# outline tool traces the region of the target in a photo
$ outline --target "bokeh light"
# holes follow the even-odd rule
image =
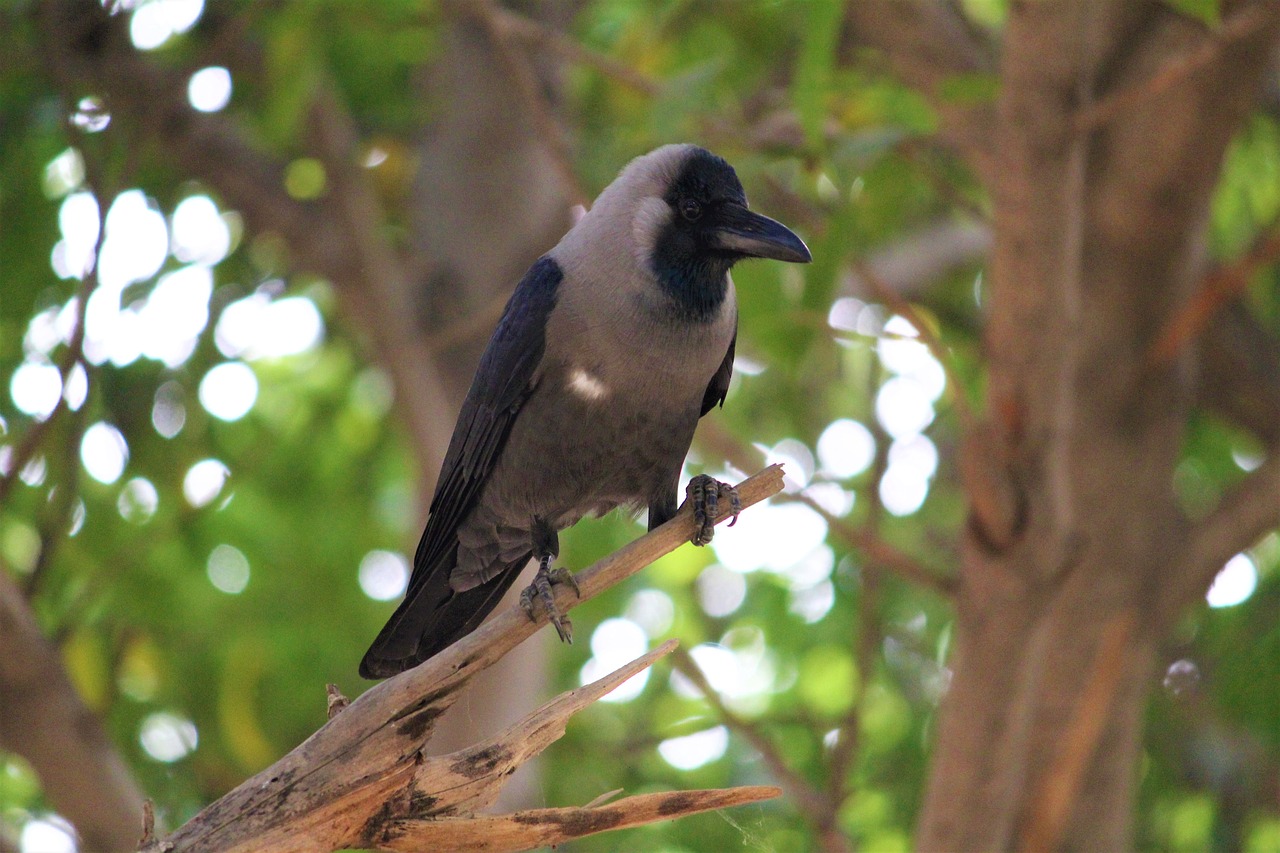
[[[193,508],[199,508],[207,505],[217,498],[230,474],[228,467],[218,459],[203,459],[191,466],[184,477],[183,490],[185,498]]]
[[[130,38],[136,48],[146,52],[163,46],[173,36],[187,31],[199,20],[204,8],[204,0],[141,0],[134,11],[130,23]]]
[[[593,632],[590,643],[592,654],[580,672],[580,683],[585,685],[604,677],[645,654],[648,650],[648,636],[640,625],[628,618],[610,618],[601,622]],[[614,702],[626,702],[641,694],[649,676],[650,671],[646,668],[625,681],[604,697],[601,701]]]
[[[821,464],[821,472],[825,476],[841,479],[857,476],[870,467],[875,455],[875,441],[869,429],[859,422],[847,418],[831,422],[820,436],[817,445],[818,458]]]
[[[404,555],[386,550],[369,551],[362,559],[358,569],[358,582],[365,595],[374,600],[383,601],[394,599],[403,595],[408,583],[410,572],[409,562]]]
[[[1219,572],[1205,596],[1210,607],[1215,608],[1231,607],[1242,603],[1252,596],[1257,586],[1258,580],[1257,566],[1249,555],[1242,553],[1231,558]]]
[[[56,815],[44,815],[28,821],[24,824],[18,841],[20,853],[75,853],[78,849],[74,830],[68,822]]]
[[[251,368],[241,362],[227,362],[211,368],[201,380],[198,391],[199,400],[206,411],[221,420],[231,422],[241,419],[250,411],[257,397],[258,389],[257,379]]]
[[[159,762],[170,763],[177,761],[194,751],[198,745],[198,732],[193,722],[176,714],[165,712],[158,712],[149,715],[143,721],[140,728],[139,741],[144,751],[152,758]]]
[[[726,752],[728,745],[728,732],[726,727],[721,725],[692,734],[664,740],[659,743],[658,750],[661,757],[674,768],[687,771],[696,769],[721,758]]]
[[[224,108],[230,100],[232,89],[232,82],[229,70],[224,67],[214,66],[198,70],[191,76],[188,87],[188,100],[192,107],[198,111],[207,113],[216,112]]]
[[[207,577],[214,587],[227,594],[239,594],[246,588],[250,579],[250,565],[246,556],[240,550],[229,544],[220,544],[211,551],[206,566]]]
[[[105,422],[99,422],[87,427],[81,443],[81,458],[86,471],[96,480],[105,484],[115,483],[122,474],[128,459],[129,452],[127,442],[118,429]]]
[[[137,477],[128,481],[121,491],[117,501],[117,508],[122,518],[133,523],[144,524],[154,516],[159,504],[159,495],[155,485],[145,478]]]

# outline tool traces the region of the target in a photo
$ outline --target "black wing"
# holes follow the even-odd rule
[[[414,566],[405,598],[365,655],[360,671],[372,675],[408,668],[438,650],[441,638],[424,636],[447,625],[473,630],[502,595],[493,582],[466,594],[456,594],[449,588],[449,574],[456,563],[457,527],[473,507],[496,462],[522,404],[528,397],[545,349],[545,326],[555,303],[563,272],[553,259],[545,257],[536,262],[518,284],[483,355],[455,427],[430,508],[430,516],[415,555]],[[510,574],[501,585],[503,591],[510,585],[515,573]],[[427,654],[420,654],[420,647],[433,649]]]
[[[737,327],[735,318],[735,330],[724,359],[717,371],[713,376],[705,392],[701,405],[700,416],[704,416],[715,407],[723,404],[727,394],[732,374],[735,352]]]

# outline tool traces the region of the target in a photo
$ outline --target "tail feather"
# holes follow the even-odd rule
[[[387,678],[416,666],[476,629],[499,602],[531,557],[531,553],[506,565],[487,582],[463,592],[454,592],[448,580],[456,561],[456,546],[445,553],[435,565],[422,567],[421,578],[415,577],[405,598],[374,641],[362,660],[359,670],[362,677],[369,679]]]

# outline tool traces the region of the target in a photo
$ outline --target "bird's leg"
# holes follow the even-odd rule
[[[552,585],[556,583],[567,583],[580,597],[580,590],[572,573],[563,567],[551,568],[551,563],[558,554],[558,536],[556,530],[544,520],[534,517],[532,533],[533,554],[539,562],[539,568],[531,585],[521,592],[520,601],[522,607],[532,620],[536,618],[535,601],[541,604],[562,641],[572,643],[572,624],[568,617],[561,615],[555,603]]]
[[[729,526],[736,524],[741,508],[741,501],[736,488],[704,474],[693,477],[686,488],[687,501],[692,503],[695,521],[698,526],[691,541],[698,546],[705,546],[713,540],[715,522],[718,515],[720,496],[727,495],[730,500],[732,519]]]

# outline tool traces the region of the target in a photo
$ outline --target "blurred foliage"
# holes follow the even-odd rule
[[[391,414],[387,380],[368,357],[323,282],[292,274],[276,237],[233,230],[232,251],[215,268],[208,324],[191,356],[172,368],[149,358],[91,366],[85,404],[57,419],[40,444],[39,464],[0,509],[0,562],[31,594],[40,622],[61,645],[68,671],[172,826],[302,740],[324,720],[324,683],[360,693],[355,663],[391,608],[362,593],[356,570],[372,550],[412,553],[421,524],[414,453]],[[631,157],[670,140],[700,141],[734,162],[756,207],[794,225],[811,244],[816,263],[803,270],[762,263],[735,271],[741,307],[740,370],[723,411],[711,415],[729,433],[788,458],[795,475],[855,497],[846,522],[866,526],[931,567],[949,567],[964,508],[952,460],[958,435],[951,395],[979,398],[983,382],[979,347],[981,267],[963,262],[930,287],[919,307],[951,354],[949,386],[926,433],[942,456],[922,507],[899,516],[887,512],[877,490],[891,447],[876,419],[875,396],[892,375],[879,362],[886,308],[848,299],[852,264],[932,224],[967,220],[986,206],[978,184],[932,138],[935,119],[920,97],[896,84],[873,56],[844,57],[838,2],[779,2],[584,0],[570,36],[661,83],[659,95],[643,95],[589,66],[565,65],[565,109],[578,177],[593,194]],[[833,567],[805,579],[779,566],[741,574],[746,596],[727,612],[707,604],[716,552],[685,547],[573,614],[584,639],[603,621],[671,602],[670,624],[653,635],[728,649],[756,686],[729,700],[805,781],[827,791],[833,748],[854,736],[839,827],[864,850],[907,850],[923,786],[934,710],[945,685],[951,611],[937,596],[877,570],[832,532],[807,558]],[[1188,614],[1165,665],[1183,661],[1151,704],[1141,778],[1140,846],[1158,850],[1280,850],[1280,679],[1280,540],[1273,536],[1253,551],[1258,589],[1240,605]],[[150,53],[158,64],[194,68],[208,49],[209,19],[234,20],[246,47],[228,113],[268,149],[293,159],[298,196],[325,192],[323,168],[303,155],[301,118],[316,79],[334,80],[368,144],[386,156],[370,170],[394,225],[404,222],[416,134],[431,117],[414,77],[433,57],[443,20],[432,4],[402,0],[372,4],[218,2],[195,27]],[[0,169],[0,376],[5,392],[30,354],[33,317],[67,304],[79,286],[50,269],[62,201],[84,178],[58,183],[47,170],[71,146],[114,179],[142,189],[164,215],[200,188],[153,147],[126,151],[116,127],[88,136],[65,127],[69,101],[40,73],[30,26],[18,15],[0,34]],[[546,755],[541,791],[546,805],[584,804],[602,793],[774,782],[757,753],[733,733],[723,755],[686,771],[661,758],[659,743],[719,726],[717,715],[661,664],[635,699],[590,707]],[[327,324],[322,343],[297,355],[252,360],[260,391],[249,414],[230,423],[210,415],[197,398],[202,377],[225,359],[212,334],[225,307],[254,293],[303,295],[315,301]],[[798,850],[813,847],[812,829],[788,801],[583,840],[574,850]],[[1256,116],[1233,143],[1213,209],[1212,244],[1222,258],[1244,249],[1280,212],[1280,138],[1274,116]],[[1258,448],[1245,436],[1205,416],[1189,430],[1181,475],[1189,511],[1238,477]],[[865,423],[877,442],[876,459],[852,478],[823,475],[813,453],[825,428],[840,418]],[[21,758],[0,755],[0,822],[16,826],[46,810],[38,782]],[[564,563],[579,568],[635,537],[642,528],[629,518],[586,522],[564,536]],[[129,446],[124,475],[107,485],[81,471],[80,436],[97,421],[115,425]],[[187,755],[165,762],[145,751],[139,735],[158,712],[191,722],[199,740]],[[183,495],[186,473],[200,460],[219,459],[231,473],[216,499],[197,508]],[[546,631],[531,641],[554,645],[551,692],[577,685],[592,645],[559,646]],[[248,584],[232,595],[210,583],[211,553],[229,544],[248,562]],[[5,466],[35,421],[0,393],[0,464]],[[1002,0],[965,0],[974,25],[998,32],[1006,10]],[[1258,315],[1280,326],[1274,271],[1249,294]],[[159,497],[153,514],[122,504],[127,482],[145,477]],[[994,98],[995,80],[966,76],[946,89],[955,100]],[[152,424],[160,400],[183,407],[186,423],[168,439]],[[1177,0],[1177,9],[1216,22],[1217,2]],[[690,470],[723,471],[722,461],[699,443]],[[125,301],[146,299],[155,277],[127,288]],[[830,323],[837,298],[853,323]],[[170,256],[159,274],[183,266]]]

